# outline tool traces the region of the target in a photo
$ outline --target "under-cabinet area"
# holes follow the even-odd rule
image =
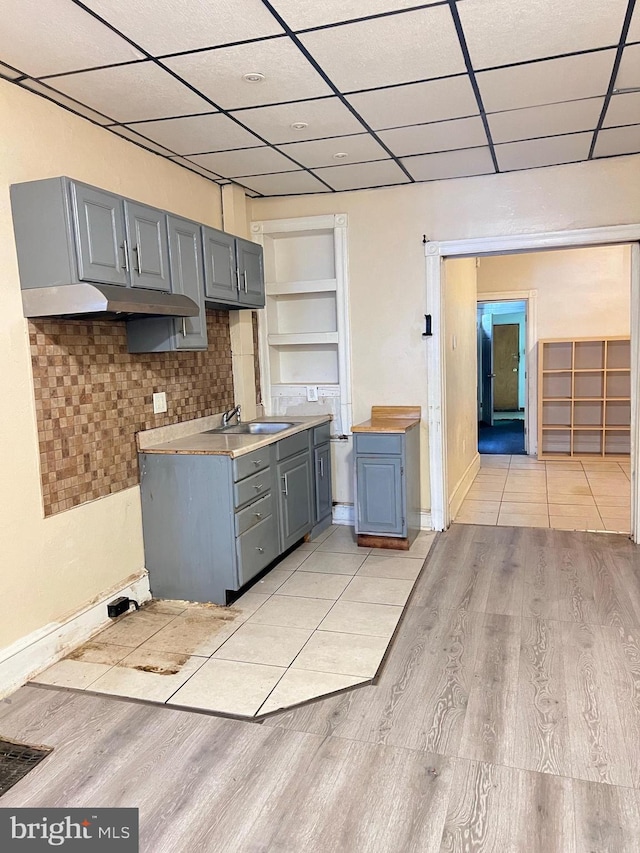
[[[259,421],[265,425],[271,423],[276,431],[267,437],[249,433],[252,424],[197,433],[149,448],[140,454],[143,528],[146,566],[149,572],[151,593],[154,597],[227,604],[234,595],[307,534],[322,532],[331,522],[331,472],[328,416],[298,418],[280,425],[275,419]]]

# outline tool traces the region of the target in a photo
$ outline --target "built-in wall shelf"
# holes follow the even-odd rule
[[[263,245],[266,279],[266,307],[259,315],[259,341],[261,357],[261,386],[263,390],[263,403],[268,414],[285,415],[293,413],[305,414],[328,411],[333,415],[332,435],[349,434],[351,426],[350,367],[346,250],[347,216],[333,215],[252,223],[252,236]]]
[[[539,401],[538,458],[543,459],[571,458],[580,459],[603,458],[610,460],[626,460],[630,453],[630,429],[631,413],[630,384],[630,339],[619,337],[607,338],[554,339],[539,341]]]

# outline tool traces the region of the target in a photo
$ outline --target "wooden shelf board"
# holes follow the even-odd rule
[[[602,431],[605,427],[601,424],[594,424],[590,425],[586,424],[574,424],[572,428],[575,431],[585,431],[583,430],[592,431]]]
[[[621,432],[625,431],[630,433],[630,427],[626,425],[606,425],[605,423],[604,429],[607,431],[614,431]]]
[[[565,397],[542,397],[542,403],[549,402],[571,402],[573,398],[570,396]]]
[[[266,282],[266,295],[275,297],[302,294],[328,292],[335,292],[337,289],[337,283],[336,279],[324,279],[320,280],[305,280],[282,282]]]
[[[572,428],[570,424],[549,424],[545,423],[543,426],[543,430],[564,430],[568,431]]]
[[[630,368],[611,368],[607,367],[606,369],[605,367],[605,372],[614,373],[623,373],[630,374]]]
[[[310,332],[308,333],[282,334],[268,334],[268,344],[272,346],[320,345],[338,345],[338,332]]]
[[[603,402],[605,398],[601,396],[599,397],[575,396],[572,398],[574,402]]]
[[[573,372],[571,368],[563,368],[559,369],[544,369],[542,374],[554,374],[569,373],[569,374]]]

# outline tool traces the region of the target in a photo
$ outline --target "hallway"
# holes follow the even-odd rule
[[[515,455],[481,455],[481,466],[454,520],[459,523],[507,526],[540,527],[568,530],[586,530],[630,533],[630,466],[628,462],[592,461],[539,461],[531,457]]]

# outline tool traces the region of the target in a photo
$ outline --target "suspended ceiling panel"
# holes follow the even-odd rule
[[[103,127],[114,134],[220,184],[235,180],[252,195],[281,195],[341,191],[545,167],[600,158],[640,153],[640,4],[627,0],[432,0],[192,0],[5,0],[0,18],[0,76]]]

